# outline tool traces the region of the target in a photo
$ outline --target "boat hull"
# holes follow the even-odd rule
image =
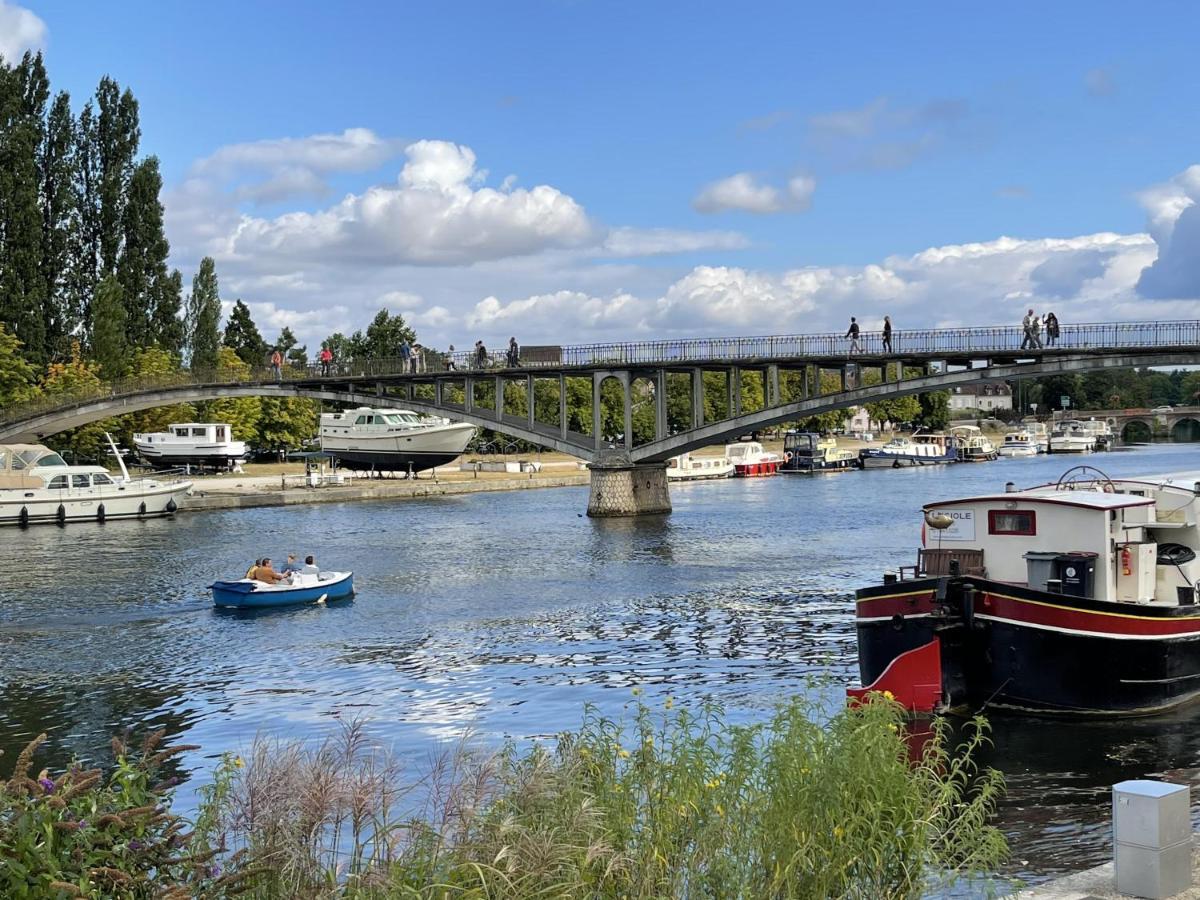
[[[859,590],[857,597],[857,627],[862,683],[875,683],[895,658],[937,640],[940,648],[943,705],[947,707],[1003,707],[1048,714],[1125,716],[1148,715],[1200,699],[1200,610],[1193,606],[1174,607],[1125,604],[1114,614],[1111,604],[1032,589],[973,576],[948,579],[927,578]]]
[[[321,437],[322,450],[347,467],[380,471],[409,471],[418,472],[451,462],[463,453],[475,432],[475,426],[461,423],[405,432],[372,434],[341,434],[323,430]]]
[[[101,488],[53,490],[43,489],[28,491],[8,490],[0,492],[0,525],[65,524],[75,522],[100,522],[117,519],[155,518],[173,515],[183,504],[192,487],[190,481],[136,489],[117,485]]]
[[[917,467],[948,464],[957,461],[956,456],[921,456],[905,454],[880,454],[874,451],[864,451],[860,459],[861,467],[866,468],[894,468]]]
[[[819,472],[830,472],[845,471],[859,467],[858,459],[854,457],[832,460],[819,457],[808,457],[796,455],[790,460],[785,460],[780,469],[780,473],[791,474],[811,474]]]
[[[743,478],[754,477],[765,477],[777,475],[780,469],[780,460],[764,460],[762,461],[735,464],[734,469],[734,476]]]
[[[346,599],[354,595],[353,573],[329,573],[335,577],[313,583],[296,586],[269,586],[247,579],[232,581],[218,581],[210,586],[215,606],[223,608],[258,609],[311,604],[322,600],[329,601]]]
[[[999,457],[1006,458],[1017,458],[1034,457],[1038,455],[1038,449],[1034,446],[1023,446],[1019,447],[1005,446],[998,450]]]
[[[216,449],[209,451],[199,448],[189,451],[181,450],[177,452],[151,450],[138,444],[137,449],[138,455],[145,463],[157,469],[178,468],[185,466],[213,468],[230,468],[245,461],[249,453],[243,448],[240,453],[236,450]]]

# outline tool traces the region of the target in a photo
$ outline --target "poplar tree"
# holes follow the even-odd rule
[[[136,164],[131,175],[122,220],[122,245],[117,267],[117,275],[122,285],[126,314],[126,338],[131,347],[159,346],[168,350],[178,350],[177,334],[172,326],[179,309],[179,296],[167,264],[169,249],[163,226],[163,208],[159,199],[162,183],[157,158],[152,156]]]
[[[123,298],[123,288],[115,275],[109,275],[100,282],[92,307],[91,341],[91,357],[99,367],[101,376],[110,380],[125,374],[130,347],[126,337],[126,309]]]
[[[102,277],[116,271],[122,234],[122,224],[129,185],[140,139],[138,102],[127,88],[123,93],[118,83],[106,75],[100,82],[96,94],[98,113],[95,131],[91,137],[95,142],[95,155],[98,166],[97,187],[100,273]]]
[[[253,368],[263,368],[269,348],[255,323],[247,306],[242,300],[237,299],[231,311],[223,334],[223,345],[233,350],[244,363]]]
[[[76,179],[74,189],[73,218],[70,234],[66,297],[69,320],[79,323],[90,324],[90,306],[98,281],[100,250],[98,128],[93,105],[89,100],[79,114],[73,158]]]
[[[219,329],[221,311],[218,280],[215,270],[215,261],[210,257],[204,257],[199,269],[193,280],[191,293],[188,300],[188,346],[190,354],[190,367],[193,372],[215,371],[217,367],[221,336]]]
[[[74,224],[75,184],[75,152],[76,132],[68,93],[60,92],[55,98],[47,120],[39,163],[41,190],[42,222],[41,272],[44,285],[44,313],[47,350],[51,356],[64,356],[68,349],[68,336],[73,333],[80,323],[73,312],[69,296],[69,263]]]

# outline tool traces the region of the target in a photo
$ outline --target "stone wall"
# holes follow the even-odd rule
[[[591,486],[587,513],[593,517],[608,517],[662,514],[670,512],[671,508],[665,463],[640,465],[603,463],[590,464]]]

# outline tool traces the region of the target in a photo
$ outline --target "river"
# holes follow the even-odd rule
[[[919,470],[889,470],[693,484],[672,488],[673,514],[647,520],[589,520],[586,488],[183,514],[172,520],[0,531],[0,748],[0,769],[33,734],[50,731],[54,756],[102,758],[110,736],[126,727],[158,727],[203,748],[182,760],[196,785],[222,751],[245,749],[258,732],[307,737],[325,734],[338,717],[359,716],[417,767],[469,728],[484,742],[545,736],[578,725],[585,703],[618,716],[638,685],[652,704],[671,693],[678,702],[720,701],[739,719],[763,719],[781,695],[802,690],[809,674],[856,682],[852,590],[916,556],[922,503],[1001,488],[1009,479],[1023,486],[1051,480],[1080,461],[1117,475],[1200,469],[1200,445],[1161,445],[1074,459],[1056,456]],[[1115,723],[1054,721],[995,715],[991,761],[1009,781],[999,820],[1014,848],[1009,873],[1034,879],[1109,859],[1109,786],[1127,777],[1164,776],[1200,784],[1200,706],[1167,716]],[[352,603],[252,615],[215,611],[205,588],[214,578],[243,572],[252,558],[265,553],[280,561],[289,552],[314,553],[325,568],[354,570],[358,596]]]

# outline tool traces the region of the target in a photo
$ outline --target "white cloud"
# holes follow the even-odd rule
[[[18,61],[25,51],[41,49],[46,45],[47,27],[42,19],[26,8],[0,0],[0,57],[11,63]]]
[[[748,240],[738,232],[722,231],[692,231],[662,228],[644,229],[628,227],[618,227],[610,230],[601,248],[602,255],[618,257],[639,257],[711,250],[737,250],[749,246]]]
[[[224,146],[209,156],[198,160],[193,166],[193,172],[204,175],[240,173],[246,171],[275,172],[281,169],[301,169],[316,173],[367,171],[399,155],[406,145],[400,139],[382,138],[367,128],[350,128],[339,134],[324,133],[298,138],[270,139]]]
[[[693,201],[693,207],[700,213],[714,213],[732,210],[737,210],[760,214],[803,211],[809,208],[816,183],[812,177],[802,175],[791,178],[781,187],[763,183],[750,173],[738,173],[705,186]]]
[[[1142,272],[1137,285],[1138,292],[1144,297],[1160,299],[1200,299],[1200,204],[1200,165],[1193,165],[1165,183],[1154,186],[1143,192],[1139,198],[1148,215],[1148,230],[1158,248],[1157,258]]]

